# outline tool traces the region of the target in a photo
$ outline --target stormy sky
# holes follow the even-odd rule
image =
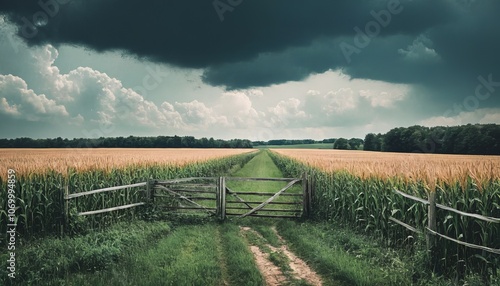
[[[114,0],[42,0],[38,1],[4,0],[0,5],[0,137],[65,138],[127,136],[185,135],[262,140],[285,138],[311,138],[364,137],[367,132],[385,132],[392,128],[417,124],[428,126],[476,123],[500,123],[500,0],[373,0],[357,1],[309,0],[148,0],[144,1]]]

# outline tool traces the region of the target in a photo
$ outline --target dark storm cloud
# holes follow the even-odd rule
[[[430,100],[439,108],[461,100],[469,94],[473,95],[479,76],[486,77],[491,74],[494,80],[500,81],[500,17],[500,1],[490,0],[479,1],[453,0],[442,1],[424,0],[337,1],[325,0],[306,1],[298,0],[217,0],[166,1],[94,0],[57,0],[23,1],[6,0],[0,7],[19,28],[19,35],[32,45],[48,43],[82,45],[98,51],[121,50],[136,56],[189,68],[204,68],[203,80],[210,84],[235,89],[257,86],[265,86],[295,80],[301,80],[312,74],[324,72],[329,69],[340,69],[352,77],[420,85],[426,94],[420,95],[427,106]],[[361,46],[355,44],[364,38],[353,29],[357,27],[365,33],[370,22],[376,21],[375,16],[392,9],[394,10],[386,24],[379,23],[379,30]],[[214,7],[214,2],[235,6],[222,14],[223,22]],[[348,56],[340,47],[347,44],[354,48]],[[497,97],[488,101],[491,105],[499,103]],[[39,26],[35,31],[31,24]]]
[[[250,60],[262,53],[283,51],[290,47],[307,46],[314,40],[321,37],[332,38],[352,35],[354,26],[361,26],[372,19],[371,11],[386,9],[387,1],[339,1],[319,0],[315,1],[285,0],[269,1],[261,0],[243,1],[231,11],[223,13],[224,19],[222,23],[214,6],[215,1],[198,0],[184,1],[169,1],[151,0],[147,1],[99,0],[58,0],[20,1],[6,0],[0,9],[9,14],[9,18],[19,25],[19,34],[30,44],[50,43],[54,45],[65,43],[83,45],[99,51],[121,49],[136,55],[185,67],[205,68],[230,63]],[[406,5],[405,17],[393,18],[394,24],[389,26],[381,32],[381,36],[391,34],[417,34],[435,25],[445,22],[450,16],[446,5],[427,0],[416,3],[402,1],[400,5]],[[227,4],[227,0],[219,1]]]

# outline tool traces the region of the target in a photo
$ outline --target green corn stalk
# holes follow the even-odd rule
[[[337,172],[325,172],[294,159],[271,151],[270,156],[283,173],[292,176],[299,176],[305,171],[316,180],[316,194],[313,211],[315,219],[322,220],[339,220],[359,227],[366,230],[370,229],[381,233],[392,243],[401,244],[408,240],[408,231],[400,226],[387,222],[390,215],[422,230],[427,226],[427,206],[411,201],[393,193],[394,188],[417,197],[426,198],[426,192],[425,181],[407,181],[396,178],[384,179],[372,178],[362,179],[343,171]],[[480,214],[492,217],[500,218],[500,183],[498,179],[480,182],[468,176],[465,186],[459,182],[451,183],[439,182],[436,190],[438,203],[446,205],[465,212]],[[500,224],[482,222],[477,220],[438,209],[437,214],[437,231],[447,236],[479,245],[500,249]],[[471,270],[478,270],[482,273],[494,273],[499,269],[498,255],[490,254],[480,251],[466,248],[448,240],[439,239],[438,252],[432,255],[438,255],[440,263],[439,267],[445,271],[463,270],[456,267],[465,266]]]

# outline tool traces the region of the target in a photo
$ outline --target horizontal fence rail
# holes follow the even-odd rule
[[[426,230],[433,234],[445,239],[452,241],[456,243],[467,247],[481,250],[500,255],[500,249],[495,249],[483,246],[473,244],[457,240],[441,234],[428,228],[426,228]]]
[[[388,219],[404,227],[413,232],[421,234],[422,232],[416,228],[413,227],[399,220],[398,220],[391,216]]]
[[[149,183],[145,182],[141,182],[143,183],[139,183],[121,186],[111,187],[94,190],[85,192],[81,192],[67,195],[66,198],[67,200],[83,196],[85,196],[99,193],[112,191],[130,188],[137,187],[145,186]]]
[[[302,180],[300,179],[293,179],[293,180],[289,182],[286,186],[281,189],[271,197],[254,208],[248,212],[244,214],[243,214],[239,217],[245,217],[254,213],[265,207],[265,206],[271,202],[296,183]]]
[[[246,195],[258,195],[267,196],[271,196],[277,193],[265,192],[232,192],[229,194]],[[291,196],[301,197],[304,195],[300,194],[296,194],[284,193],[280,195],[283,196]]]
[[[289,205],[301,205],[304,203],[300,202],[276,202],[272,201],[268,203],[270,205],[274,204]],[[235,204],[242,204],[246,203],[251,204],[260,204],[263,202],[259,201],[247,201],[243,202],[239,201],[226,201],[226,203]]]
[[[104,188],[89,191],[70,194],[66,193],[64,197],[65,202],[64,206],[63,215],[66,225],[68,222],[69,210],[69,206],[68,204],[70,200],[81,197],[93,195],[101,193],[116,191],[121,190],[146,186],[149,190],[149,182],[140,182],[140,183]],[[139,202],[135,203],[100,209],[89,211],[79,212],[75,215],[79,216],[83,216],[99,214],[111,212],[135,207],[139,206],[146,205],[146,202]],[[147,190],[138,190],[141,191],[149,191]]]
[[[283,209],[268,209],[262,208],[264,209],[260,209],[259,212],[266,212],[264,211],[271,212],[279,212],[296,213],[301,213],[302,211],[303,210]],[[248,208],[238,207],[226,207],[227,210],[248,210]]]
[[[247,177],[225,177],[226,180],[235,181],[284,181],[289,182],[293,181],[298,179],[296,178],[265,178]]]
[[[204,208],[198,207],[182,207],[183,210],[201,210],[208,211],[206,210],[212,211],[216,211],[217,209],[218,208],[212,207],[213,208],[207,207],[202,207]],[[177,210],[179,208],[177,207],[168,207],[168,206],[164,208],[167,209]]]
[[[227,216],[237,216],[241,217],[252,216],[283,218],[295,218],[306,215],[310,208],[311,203],[305,200],[311,199],[311,185],[305,174],[302,178],[259,178],[237,177],[194,177],[165,180],[157,180],[149,179],[148,181],[120,186],[110,187],[70,194],[67,189],[61,198],[65,203],[64,215],[67,223],[69,211],[69,202],[74,199],[103,193],[143,187],[135,192],[144,192],[143,201],[136,202],[94,210],[85,210],[75,214],[79,216],[95,215],[142,206],[150,206],[157,205],[162,202],[167,202],[160,207],[169,210],[183,210],[204,211],[223,220]],[[226,180],[247,182],[254,181],[287,182],[286,186],[275,192],[238,192],[226,187]],[[303,193],[284,193],[300,181],[303,189]],[[280,196],[301,197],[301,201],[294,202],[290,201],[274,201]],[[294,208],[286,209],[278,206],[300,206],[304,206],[300,209]],[[257,196],[268,196],[266,200],[260,202]],[[245,196],[253,196],[252,200],[247,200]],[[227,211],[240,211],[240,213],[232,213]],[[163,200],[169,198],[174,200]],[[231,200],[227,200],[228,195]],[[272,208],[265,208],[267,206]]]
[[[138,202],[140,203],[137,203],[125,205],[109,208],[92,211],[82,212],[78,213],[79,216],[91,215],[109,212],[119,210],[130,208],[138,206],[144,205],[147,203],[143,202]]]
[[[413,196],[400,191],[395,189],[394,192],[404,197],[421,203],[425,205],[429,205],[430,204],[429,201]]]
[[[155,183],[158,184],[172,184],[179,183],[188,182],[196,180],[215,180],[219,178],[217,177],[191,177],[189,178],[184,178],[168,180],[156,180]]]
[[[496,218],[488,217],[477,214],[473,214],[460,211],[450,207],[439,204],[436,204],[436,207],[441,209],[453,212],[460,215],[475,218],[484,221],[494,223],[500,223],[500,218]]]
[[[484,221],[494,223],[500,223],[500,218],[495,218],[484,216],[482,215],[469,213],[457,210],[453,208],[440,204],[436,203],[436,207],[445,210],[453,212],[460,215],[475,218]],[[427,200],[410,195],[402,192],[398,190],[394,190],[395,192],[396,193],[402,196],[407,198],[421,203],[425,205],[429,205],[430,204]]]
[[[177,197],[192,204],[201,209],[203,209],[210,213],[215,214],[215,213],[213,210],[209,209],[208,208],[193,201],[193,199],[180,194],[179,193],[164,186],[159,185],[155,185],[154,188],[155,189],[165,190],[166,191],[175,197]],[[183,208],[185,207],[180,207]]]
[[[258,216],[260,217],[275,218],[289,218],[296,219],[301,217],[302,216],[284,215],[275,215],[259,214]],[[239,213],[232,213],[226,212],[226,215],[229,216],[241,216],[241,214]],[[256,216],[258,215],[253,214],[249,215],[247,216]]]
[[[439,233],[435,230],[435,219],[436,221],[435,212],[433,209],[438,208],[455,213],[459,215],[473,218],[487,222],[492,223],[500,223],[500,218],[496,218],[475,214],[465,212],[457,210],[453,208],[440,204],[435,203],[435,199],[433,200],[427,200],[410,195],[395,189],[394,192],[397,194],[409,199],[429,206],[428,221],[430,222],[434,221],[433,227],[426,227],[425,229],[429,234],[443,238],[456,243],[467,247],[481,250],[500,255],[500,249],[489,248],[489,247],[473,244],[458,240]],[[413,232],[421,234],[423,232],[416,228],[392,217],[388,219],[404,227]],[[435,192],[431,195],[435,197]],[[429,226],[433,225],[429,222]]]

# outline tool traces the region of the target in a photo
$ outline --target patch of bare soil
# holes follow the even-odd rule
[[[321,286],[322,282],[320,276],[306,264],[303,260],[296,256],[293,252],[289,250],[285,240],[280,236],[275,227],[272,227],[272,229],[275,233],[279,240],[282,245],[280,248],[283,253],[287,256],[290,261],[289,265],[293,272],[295,279],[303,279],[313,286]]]
[[[313,270],[301,259],[294,254],[288,247],[285,240],[278,234],[277,230],[273,227],[273,231],[275,232],[279,239],[281,246],[277,248],[269,244],[265,245],[273,252],[280,251],[286,255],[290,261],[289,265],[292,270],[292,276],[296,279],[300,280],[301,279],[305,280],[308,284],[315,286],[322,286],[322,281],[319,275]],[[258,246],[251,245],[250,248],[254,256],[257,265],[264,277],[267,285],[282,285],[287,280],[281,269],[272,263],[269,259],[269,254],[262,252]],[[241,231],[250,231],[261,237],[261,235],[249,227],[240,227]]]
[[[282,285],[287,280],[280,268],[274,265],[268,258],[269,254],[262,252],[258,246],[253,246],[253,244],[250,248],[253,254],[258,268],[262,274],[266,282],[266,285],[271,286],[277,286]]]

